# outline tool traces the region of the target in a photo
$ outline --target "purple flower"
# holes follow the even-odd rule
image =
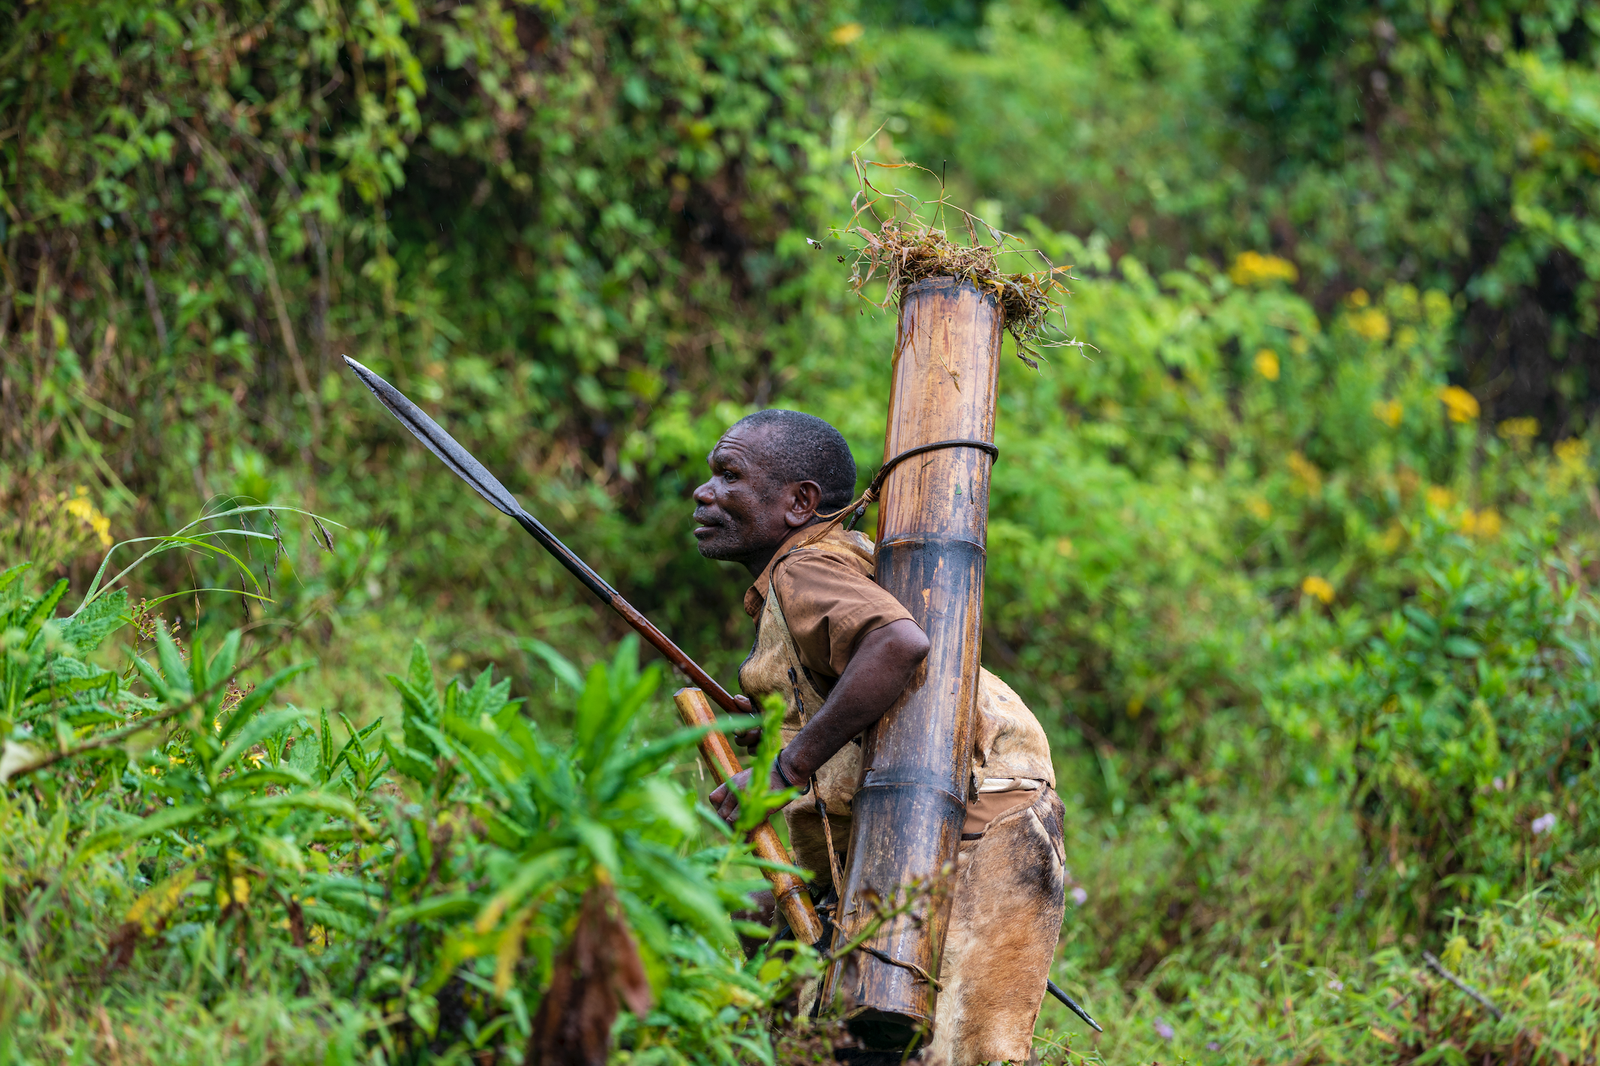
[[[1207,1050],[1215,1051],[1220,1050],[1221,1045],[1215,1041],[1210,1041],[1205,1046]]]
[[[1153,1021],[1153,1027],[1158,1036],[1165,1040],[1169,1040],[1173,1039],[1175,1032],[1174,1028],[1159,1017]]]
[[[1081,886],[1074,886],[1068,894],[1074,905],[1082,907],[1088,899],[1088,892]]]
[[[1552,813],[1547,813],[1531,821],[1531,829],[1534,835],[1540,835],[1549,832],[1554,829],[1557,821],[1556,816]]]

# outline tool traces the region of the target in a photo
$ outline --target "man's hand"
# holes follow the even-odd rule
[[[752,752],[759,744],[761,736],[760,716],[752,701],[748,697],[741,694],[733,697],[735,702],[745,714],[750,715],[756,719],[755,724],[748,728],[737,731],[731,735],[734,742]]]
[[[736,790],[748,789],[753,769],[746,768],[719,786],[709,794],[708,800],[719,816],[731,826],[737,823],[739,812],[739,798]],[[769,778],[768,789],[773,792],[781,791],[788,787],[783,782],[777,772],[775,759],[773,769]],[[779,758],[783,757],[780,750]]]

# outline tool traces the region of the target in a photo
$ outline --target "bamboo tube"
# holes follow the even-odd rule
[[[771,883],[777,907],[787,920],[796,941],[815,946],[825,933],[802,879],[793,873],[764,869],[765,875]],[[723,733],[711,732],[700,740],[700,754],[712,777],[720,784],[743,769],[731,743]],[[699,688],[684,688],[675,693],[674,700],[685,725],[706,725],[715,721],[715,714],[706,696]],[[770,823],[764,823],[752,833],[752,843],[758,856],[769,862],[793,865],[793,860]]]
[[[919,881],[936,889],[924,893],[835,966],[830,991],[855,1036],[872,1049],[902,1049],[927,1041],[935,1021],[936,977],[950,908],[950,894],[968,797],[980,656],[982,601],[991,457],[978,449],[963,447],[928,451],[894,467],[881,491],[876,580],[902,602],[929,637],[931,651],[901,698],[864,738],[862,783],[852,802],[852,839],[837,942],[842,944],[872,921],[877,906],[907,903],[907,885]],[[996,300],[970,283],[943,276],[913,284],[901,297],[884,461],[918,445],[953,439],[993,440],[996,379],[1003,317]]]

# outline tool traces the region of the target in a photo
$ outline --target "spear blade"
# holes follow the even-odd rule
[[[486,468],[437,423],[386,380],[347,355],[343,360],[386,408],[437,457],[495,507],[517,521],[591,591],[626,620],[638,632],[730,715],[747,713],[723,687],[533,516]]]
[[[343,360],[377,398],[406,428],[455,473],[500,511],[515,518],[524,511],[518,501],[498,480],[445,430],[387,381],[357,361],[345,355]]]

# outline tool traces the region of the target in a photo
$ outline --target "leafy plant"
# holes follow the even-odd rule
[[[790,945],[780,954],[742,958],[733,917],[761,882],[749,849],[669,774],[706,729],[678,729],[645,741],[639,730],[661,680],[659,668],[638,669],[638,642],[629,640],[581,681],[571,741],[557,744],[485,670],[472,684],[439,685],[420,643],[405,676],[391,678],[403,702],[398,733],[345,721],[342,744],[325,713],[314,724],[294,706],[272,708],[273,697],[308,664],[282,668],[244,690],[236,682],[244,638],[234,631],[208,655],[197,640],[184,650],[162,624],[154,628],[155,662],[133,659],[147,696],[106,721],[70,717],[58,705],[85,689],[45,689],[32,677],[66,674],[70,644],[43,642],[60,586],[44,599],[13,596],[7,606],[36,656],[13,659],[8,677],[38,718],[48,706],[77,732],[68,758],[20,767],[17,779],[44,789],[9,792],[4,802],[7,940],[15,951],[4,963],[27,980],[3,1020],[18,1049],[43,1049],[56,1037],[37,1010],[43,995],[91,996],[131,1014],[166,988],[216,1000],[258,986],[313,995],[320,1024],[350,1026],[369,1049],[406,1060],[484,1052],[511,1058],[608,1044],[620,998],[635,1015],[622,1032],[635,1060],[692,1063],[772,1054],[764,1019],[793,983],[816,972],[815,955]],[[92,742],[131,721],[157,738],[140,752]],[[126,618],[89,612],[62,632],[106,635]],[[88,896],[55,890],[68,883],[104,886]],[[560,676],[578,682],[577,670],[557,655]]]

